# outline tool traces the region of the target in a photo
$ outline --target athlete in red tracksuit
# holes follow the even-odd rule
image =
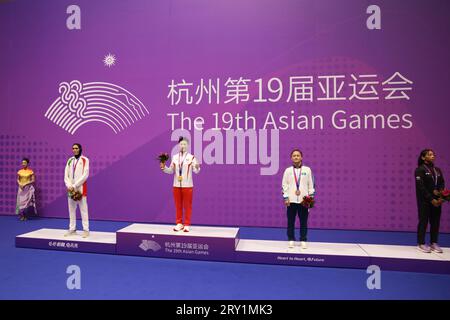
[[[176,210],[176,226],[174,227],[174,231],[180,231],[189,232],[189,227],[191,224],[192,204],[193,190],[193,181],[192,177],[193,173],[197,173],[200,171],[200,167],[195,157],[191,154],[187,152],[188,142],[187,138],[180,137],[179,142],[179,153],[173,156],[170,166],[166,167],[164,163],[160,164],[161,169],[168,174],[173,174],[174,172],[173,192]],[[183,219],[183,209],[184,211],[184,222]]]

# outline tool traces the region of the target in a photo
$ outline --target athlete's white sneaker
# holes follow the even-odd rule
[[[301,241],[300,244],[301,248],[303,249],[307,249],[307,243],[305,241]]]
[[[432,243],[430,247],[431,251],[438,253],[443,253],[443,251],[441,247],[436,243]]]
[[[288,247],[290,248],[294,248],[294,243],[295,245],[294,241],[289,241]]]
[[[85,238],[89,237],[90,232],[88,231],[84,231],[82,237]]]
[[[182,224],[178,224],[172,229],[177,232],[183,230],[183,226],[184,227]]]
[[[428,245],[424,244],[420,244],[422,245],[418,245],[418,250],[419,250],[425,253],[431,253],[431,249]]]
[[[77,230],[68,230],[64,235],[65,237],[72,236],[77,234],[76,231]]]
[[[184,226],[183,231],[185,232],[189,232],[190,231],[190,227],[188,226]]]

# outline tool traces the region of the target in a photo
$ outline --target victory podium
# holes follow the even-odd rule
[[[427,254],[417,250],[416,246],[407,246],[351,243],[332,243],[308,242],[308,249],[302,249],[297,245],[293,248],[288,248],[288,241],[283,241],[240,239],[239,228],[227,227],[192,226],[189,232],[175,232],[172,225],[134,223],[115,232],[91,232],[89,238],[82,238],[81,233],[73,236],[64,237],[66,230],[56,229],[42,229],[16,236],[16,247],[124,255],[160,258],[166,258],[229,262],[318,267],[332,267],[365,269],[372,264],[378,266],[383,270],[422,272],[450,274],[450,248],[444,248],[444,254],[431,253]]]

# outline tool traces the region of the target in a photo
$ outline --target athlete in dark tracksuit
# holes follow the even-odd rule
[[[422,151],[418,161],[419,167],[415,170],[416,194],[418,209],[419,221],[417,231],[417,240],[420,250],[428,253],[432,251],[442,253],[442,249],[438,245],[439,228],[440,222],[442,200],[439,200],[438,192],[445,188],[445,182],[442,172],[438,167],[434,166],[434,162],[435,156],[433,150],[427,149]],[[430,238],[431,248],[426,245],[425,238],[428,222],[430,223]]]

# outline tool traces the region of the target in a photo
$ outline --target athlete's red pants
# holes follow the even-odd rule
[[[173,187],[173,193],[175,202],[176,212],[176,224],[182,224],[186,226],[190,226],[191,222],[192,206],[193,187]],[[184,224],[183,221],[183,209],[184,211]]]

